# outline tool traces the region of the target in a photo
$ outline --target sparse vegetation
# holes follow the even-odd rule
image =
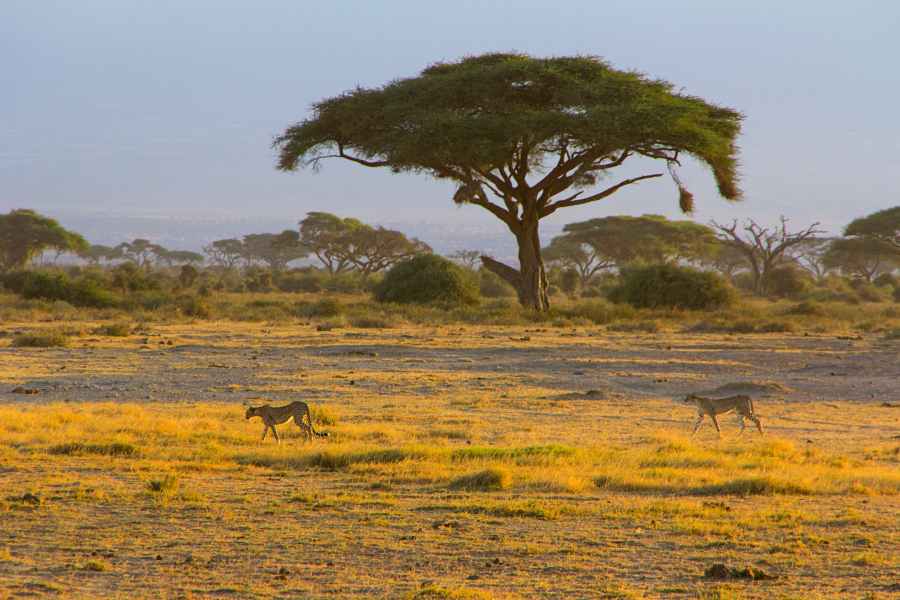
[[[52,347],[66,347],[69,343],[69,337],[60,331],[50,331],[48,332],[22,334],[15,336],[12,341],[12,346],[15,347],[47,348]]]

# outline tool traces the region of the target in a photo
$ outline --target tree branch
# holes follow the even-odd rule
[[[566,199],[556,202],[545,207],[540,213],[541,217],[548,216],[560,208],[582,205],[602,199],[611,195],[623,187],[643,180],[660,177],[663,174],[651,174],[623,180],[623,181],[600,192],[584,198],[578,198],[580,192]]]

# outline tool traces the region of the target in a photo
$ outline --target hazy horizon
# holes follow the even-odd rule
[[[492,228],[493,217],[477,207],[454,207],[449,183],[331,161],[319,172],[276,172],[271,140],[288,125],[307,116],[310,103],[357,86],[376,86],[398,77],[414,76],[430,63],[482,52],[516,50],[539,56],[581,54],[600,55],[619,68],[634,69],[668,80],[686,92],[741,110],[747,116],[741,138],[744,201],[735,205],[718,198],[709,172],[689,164],[682,175],[697,198],[696,222],[750,217],[772,223],[783,213],[799,226],[818,220],[834,234],[853,218],[900,203],[900,123],[893,106],[900,94],[900,78],[890,76],[900,49],[895,29],[900,19],[900,5],[876,2],[843,5],[806,2],[728,6],[712,2],[692,2],[675,12],[664,2],[568,3],[548,9],[544,3],[333,2],[327,5],[278,1],[255,4],[204,1],[137,3],[91,0],[77,3],[12,1],[0,5],[0,51],[8,63],[0,74],[6,92],[0,99],[0,210],[30,207],[60,219],[148,215],[211,219],[283,219],[290,227],[308,211],[323,210],[376,223],[444,223]],[[679,219],[676,189],[666,177],[633,186],[598,204],[562,211],[547,220],[550,231],[567,222],[606,215],[656,213]],[[634,165],[611,174],[615,180],[641,170]]]

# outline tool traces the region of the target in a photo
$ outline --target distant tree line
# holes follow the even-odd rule
[[[894,274],[900,267],[900,207],[891,208],[852,221],[840,237],[824,237],[817,223],[795,228],[785,217],[769,227],[752,219],[741,222],[700,224],[689,220],[670,220],[660,215],[612,216],[571,223],[540,252],[547,266],[551,294],[560,291],[570,295],[608,295],[609,282],[628,268],[665,265],[717,272],[740,288],[760,296],[788,295],[838,276],[855,283],[897,286]],[[104,267],[110,288],[123,295],[159,287],[166,276],[180,290],[197,284],[209,289],[264,291],[278,288],[285,291],[362,291],[376,285],[370,277],[419,255],[432,254],[430,246],[400,232],[323,212],[309,212],[296,229],[216,240],[203,247],[204,253],[168,249],[142,237],[113,246],[91,245],[80,234],[64,229],[59,223],[32,210],[20,209],[0,215],[0,274],[22,271],[38,256],[47,251],[81,257],[94,267]],[[515,296],[516,291],[483,262],[487,257],[477,250],[459,250],[448,257],[479,276],[482,296]],[[313,265],[295,269],[298,260],[312,261]]]

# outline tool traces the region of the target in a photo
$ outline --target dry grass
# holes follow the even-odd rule
[[[722,440],[708,427],[688,438],[691,411],[664,396],[632,390],[711,386],[718,378],[778,380],[784,389],[819,385],[817,379],[782,381],[763,360],[778,356],[796,370],[819,359],[849,371],[854,352],[865,365],[889,355],[874,341],[772,336],[755,344],[720,336],[557,328],[413,327],[317,331],[313,322],[300,327],[243,323],[147,324],[140,336],[79,338],[68,349],[0,349],[0,386],[41,385],[38,396],[0,395],[0,596],[27,593],[85,597],[170,595],[174,596],[472,598],[803,597],[885,593],[899,565],[893,549],[900,534],[900,412],[874,399],[831,397],[825,403],[799,399],[802,391],[780,393],[756,403],[768,435],[737,435],[737,427],[724,419]],[[261,423],[243,419],[242,401],[277,404],[297,397],[310,401],[315,425],[330,436],[307,444],[293,423],[279,426],[285,442],[260,441]],[[779,579],[752,583],[707,581],[702,572],[714,562],[763,570]],[[847,382],[826,372],[828,389],[863,390],[862,377]],[[616,393],[583,395],[583,389],[603,389],[606,382]],[[52,324],[21,324],[35,332]],[[87,321],[78,326],[90,332],[100,325]]]

